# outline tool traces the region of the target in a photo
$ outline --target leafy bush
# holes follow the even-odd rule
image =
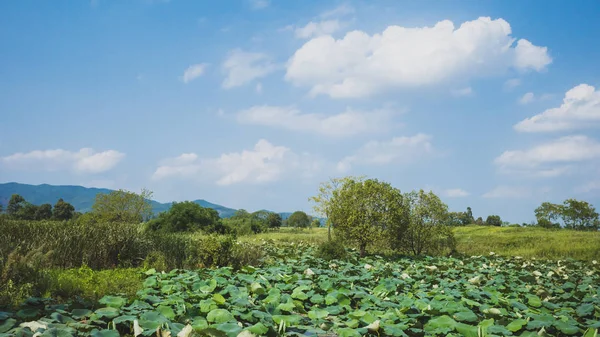
[[[336,238],[336,239],[322,243],[318,247],[315,256],[327,260],[332,260],[336,259],[338,260],[346,258],[347,253],[343,243],[341,240]]]
[[[40,249],[32,250],[25,255],[17,249],[7,255],[6,259],[0,260],[0,308],[2,305],[9,306],[16,306],[29,297],[41,295],[46,287],[46,280],[44,270],[47,255],[43,254]]]
[[[79,268],[64,270],[55,269],[48,272],[48,281],[46,294],[53,298],[63,300],[77,298],[95,302],[106,295],[120,295],[130,298],[134,297],[136,293],[142,286],[142,275],[141,270],[132,268],[95,271],[85,265]]]

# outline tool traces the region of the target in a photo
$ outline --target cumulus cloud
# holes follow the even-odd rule
[[[459,188],[454,188],[456,189],[448,189],[443,191],[442,194],[447,197],[454,198],[466,197],[470,195],[470,193],[464,190]]]
[[[222,84],[223,88],[228,89],[246,84],[258,78],[264,77],[277,69],[277,67],[265,53],[247,52],[240,49],[235,49],[230,51],[226,59],[223,64],[223,68],[227,74],[225,79]]]
[[[331,115],[320,114],[316,113],[303,113],[295,107],[289,106],[272,106],[265,105],[261,106],[255,106],[237,113],[236,118],[239,123],[246,124],[260,125],[286,129],[296,131],[316,133],[327,136],[338,137],[351,136],[364,133],[378,133],[388,130],[391,124],[391,118],[394,114],[389,110],[385,109],[370,111],[363,111],[347,109],[343,112]]]
[[[531,92],[527,92],[529,93],[525,93],[519,100],[519,103],[524,105],[530,103],[534,101],[535,97],[533,93]]]
[[[282,146],[276,146],[261,138],[255,145],[253,149],[239,152],[225,153],[216,158],[201,159],[194,153],[185,153],[177,157],[163,160],[155,171],[152,178],[156,180],[175,177],[196,180],[210,179],[218,185],[226,186],[241,183],[252,183],[257,184],[271,182],[278,180],[285,174],[291,171],[298,172],[302,174],[310,174],[312,170],[318,169],[318,163],[309,156],[296,154],[286,147]]]
[[[207,66],[207,64],[203,63],[199,64],[195,64],[188,67],[184,72],[182,79],[184,83],[188,83],[193,80],[203,75]]]
[[[0,158],[0,163],[6,168],[13,169],[52,171],[70,170],[79,173],[99,173],[111,170],[125,157],[125,154],[114,150],[110,150],[97,152],[90,148],[83,148],[78,151],[74,152],[62,149],[48,150],[36,150],[25,153],[17,153]]]
[[[334,33],[340,30],[342,26],[339,20],[335,19],[336,20],[326,20],[318,22],[314,22],[312,21],[306,24],[305,26],[296,28],[295,31],[295,35],[297,38],[304,39],[324,35],[329,35]]]
[[[372,141],[367,143],[356,151],[354,155],[348,156],[341,160],[337,165],[338,170],[344,172],[350,170],[352,166],[356,164],[361,165],[376,165],[376,166],[388,164],[394,162],[407,163],[415,160],[419,158],[433,153],[433,146],[431,142],[432,137],[428,135],[419,133],[413,136],[396,137],[388,141]]]
[[[324,94],[336,98],[369,96],[393,87],[412,87],[436,84],[455,77],[469,78],[502,73],[511,68],[521,71],[531,70],[541,71],[552,61],[545,47],[538,47],[521,38],[514,47],[515,38],[511,37],[511,26],[504,20],[481,17],[476,20],[465,22],[456,28],[452,22],[447,20],[436,23],[433,27],[410,28],[398,26],[389,26],[382,33],[371,35],[359,30],[349,32],[342,39],[335,39],[329,35],[316,37],[306,42],[289,60],[285,77],[289,81],[298,86],[309,87],[312,95]]]
[[[597,90],[592,86],[585,84],[581,84],[566,92],[562,105],[559,107],[548,109],[541,113],[532,117],[526,119],[516,124],[513,129],[522,132],[548,132],[580,129],[600,126],[600,90]]]
[[[593,139],[582,135],[576,135],[572,136],[567,136],[545,143],[533,147],[527,150],[514,150],[506,151],[493,161],[500,169],[503,173],[519,173],[542,177],[553,177],[565,174],[571,171],[576,163],[598,159],[600,158],[600,143]]]

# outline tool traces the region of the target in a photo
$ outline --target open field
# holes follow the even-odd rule
[[[470,255],[477,255],[486,254],[491,251],[506,256],[517,256],[550,259],[558,259],[571,258],[583,260],[600,260],[600,232],[565,230],[550,230],[534,227],[500,227],[478,226],[455,227],[454,231],[458,244],[457,250],[462,253]]]
[[[600,260],[600,232],[565,230],[551,230],[535,227],[500,227],[471,225],[455,227],[453,230],[457,240],[457,252],[469,255],[486,255],[491,252],[506,256],[519,256],[531,258],[556,259],[572,258],[582,260]],[[315,228],[303,230],[284,228],[278,231],[243,237],[239,240],[251,242],[260,242],[264,240],[272,240],[276,242],[302,242],[312,244],[322,243],[327,240],[327,228]]]

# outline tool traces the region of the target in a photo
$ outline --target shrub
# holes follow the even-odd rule
[[[85,265],[79,268],[64,270],[55,269],[48,272],[48,281],[46,293],[53,298],[63,300],[77,298],[81,298],[95,303],[101,298],[106,295],[122,295],[129,298],[134,297],[137,291],[141,289],[143,280],[141,270],[128,268],[95,271]]]
[[[336,259],[340,260],[345,258],[347,254],[346,250],[342,241],[336,238],[336,239],[322,243],[318,246],[315,256],[327,260],[332,260]]]

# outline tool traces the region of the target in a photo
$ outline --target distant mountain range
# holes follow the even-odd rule
[[[12,182],[0,184],[0,204],[6,206],[12,194],[19,194],[29,202],[36,205],[47,203],[54,205],[60,198],[73,205],[77,212],[86,212],[90,211],[98,193],[109,193],[113,190],[101,188],[89,188],[81,186],[71,185],[51,185],[45,184],[37,185],[33,185]],[[203,207],[215,209],[223,219],[233,216],[237,209],[234,209],[212,203],[202,199],[192,201]],[[170,208],[172,203],[161,203],[150,199],[154,213],[164,212]],[[280,214],[284,220],[290,216],[290,212],[281,212]]]

